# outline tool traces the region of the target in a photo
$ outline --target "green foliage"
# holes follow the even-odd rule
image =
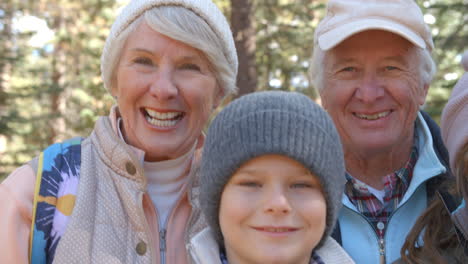
[[[4,20],[0,21],[0,25],[8,25],[12,28],[13,21],[29,15],[45,20],[49,29],[54,32],[53,38],[39,47],[31,47],[27,41],[37,32],[21,32],[13,30],[7,40],[15,39],[14,44],[10,45],[5,41],[0,42],[0,48],[15,56],[12,58],[0,57],[0,66],[2,62],[10,67],[8,86],[0,92],[0,117],[0,178],[16,167],[30,159],[46,146],[60,140],[74,136],[86,136],[91,130],[98,116],[107,114],[114,101],[103,87],[100,77],[100,55],[104,42],[118,6],[115,0],[101,0],[67,1],[61,0],[31,1],[19,6],[24,1],[8,0],[10,4],[0,6],[1,11],[12,14],[8,21]]]
[[[423,8],[423,14],[434,16],[434,23],[429,25],[432,30],[435,48],[432,54],[438,68],[438,71],[431,85],[429,92],[425,109],[437,120],[439,120],[441,112],[450,94],[452,88],[458,79],[463,73],[463,69],[460,65],[461,56],[467,46],[468,40],[468,2],[465,0],[432,0],[428,1],[418,0],[418,4]]]

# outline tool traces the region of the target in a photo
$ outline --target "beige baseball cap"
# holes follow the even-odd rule
[[[434,47],[431,33],[429,28],[425,22],[422,12],[418,5],[412,0],[330,0],[327,5],[327,12],[325,17],[319,24],[315,32],[315,41],[322,50],[328,50],[333,48],[347,38],[357,33],[371,29],[388,31],[399,35],[405,38],[420,48],[431,51]]]

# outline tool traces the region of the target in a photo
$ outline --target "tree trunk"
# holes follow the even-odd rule
[[[231,0],[231,25],[233,32],[234,38],[239,60],[239,66],[237,80],[237,85],[239,89],[238,96],[253,92],[257,89],[257,76],[255,55],[256,45],[256,36],[255,38],[256,31],[254,21],[254,15],[253,0]]]
[[[58,137],[65,129],[63,117],[63,112],[61,108],[64,98],[62,98],[64,89],[64,85],[66,57],[64,46],[64,40],[61,38],[55,43],[52,56],[51,83],[53,91],[50,95],[50,113],[54,116],[49,121],[50,125],[50,129],[48,137],[48,144],[54,144]],[[55,31],[58,32],[64,27],[64,19],[62,15],[65,12],[58,12],[54,19],[52,24]]]

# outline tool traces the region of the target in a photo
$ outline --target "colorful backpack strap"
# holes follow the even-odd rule
[[[74,138],[61,143],[57,143],[50,146],[43,151],[38,158],[36,174],[36,180],[33,204],[33,210],[29,251],[30,263],[39,264],[43,264],[52,263],[58,243],[64,232],[74,206],[79,181],[81,160],[81,144],[82,138]]]

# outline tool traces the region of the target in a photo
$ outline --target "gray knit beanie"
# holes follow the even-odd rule
[[[320,247],[332,231],[340,208],[345,181],[345,171],[342,147],[339,136],[329,115],[319,106],[306,96],[298,93],[290,92],[269,91],[250,94],[244,96],[232,102],[218,114],[209,128],[204,146],[200,174],[200,206],[220,245],[223,240],[219,224],[219,209],[222,192],[229,179],[242,164],[256,157],[266,154],[278,154],[287,156],[301,163],[318,177],[323,188],[327,207],[326,226],[324,234],[316,248]]]

